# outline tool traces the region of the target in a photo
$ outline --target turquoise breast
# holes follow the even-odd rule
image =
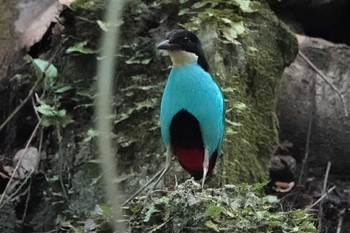
[[[180,67],[172,67],[167,83],[162,96],[160,118],[162,139],[165,145],[169,145],[170,141],[170,125],[173,118],[180,110],[185,110],[192,114],[198,121],[200,125],[200,129],[202,134],[203,143],[211,156],[216,149],[220,153],[221,146],[224,130],[224,119],[223,115],[224,110],[223,97],[221,92],[218,86],[209,73],[203,70],[196,62],[193,62]]]

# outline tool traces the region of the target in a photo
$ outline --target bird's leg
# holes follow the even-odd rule
[[[204,187],[204,185],[208,171],[209,165],[209,150],[206,148],[204,152],[203,170],[202,186],[202,190]]]
[[[169,144],[166,148],[167,148],[166,153],[166,161],[165,166],[161,174],[160,174],[158,178],[148,192],[145,199],[144,204],[144,206],[150,196],[152,192],[160,181],[164,176],[171,166],[172,158],[172,154],[173,156],[172,150]]]
[[[170,145],[167,146],[166,155],[166,160],[165,167],[163,171],[160,176],[159,176],[152,189],[153,190],[164,176],[171,166],[172,158],[172,154],[173,156],[172,151]]]

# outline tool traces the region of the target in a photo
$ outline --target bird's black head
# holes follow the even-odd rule
[[[182,29],[176,29],[171,31],[167,34],[167,35],[165,40],[158,44],[157,48],[160,49],[172,51],[178,51],[182,50],[188,52],[196,54],[198,57],[198,63],[205,71],[209,71],[209,67],[204,55],[200,40],[198,38],[195,34],[189,31]]]

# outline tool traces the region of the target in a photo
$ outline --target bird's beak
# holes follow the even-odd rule
[[[179,46],[176,44],[171,44],[169,40],[165,40],[161,42],[157,45],[158,50],[159,49],[164,50],[179,50]]]

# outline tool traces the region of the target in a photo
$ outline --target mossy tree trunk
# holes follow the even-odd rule
[[[266,4],[254,1],[248,1],[246,5],[240,5],[239,1],[203,1],[199,3],[192,1],[155,1],[147,6],[137,1],[132,1],[124,14],[126,27],[122,28],[123,34],[123,47],[131,50],[127,56],[119,61],[119,74],[125,82],[119,82],[120,86],[127,88],[128,92],[122,92],[124,101],[121,105],[121,112],[132,112],[131,117],[117,126],[117,130],[124,140],[131,141],[126,147],[133,146],[120,151],[122,160],[130,164],[136,161],[143,161],[148,164],[147,168],[152,170],[159,165],[160,161],[165,161],[164,157],[158,156],[163,149],[159,138],[158,119],[161,91],[169,71],[163,69],[170,65],[170,59],[161,56],[155,50],[155,44],[161,40],[167,32],[182,25],[186,28],[197,33],[202,43],[211,67],[211,72],[221,87],[226,100],[226,132],[223,150],[223,173],[218,172],[216,176],[223,183],[250,182],[256,182],[266,178],[268,162],[278,143],[277,119],[275,114],[276,88],[285,67],[294,60],[297,50],[297,42],[293,34],[275,17]],[[129,78],[121,71],[127,66]],[[136,106],[140,106],[138,111],[132,111]],[[136,12],[149,12],[141,15]],[[129,44],[137,45],[131,49]],[[136,129],[134,125],[143,125]],[[134,73],[131,77],[130,69]],[[141,86],[147,87],[142,90]],[[150,39],[144,37],[149,35]]]
[[[278,144],[278,125],[275,112],[276,96],[276,89],[284,69],[294,60],[297,50],[297,44],[294,36],[270,11],[265,5],[251,3],[253,12],[245,13],[240,9],[229,14],[218,12],[217,18],[206,23],[206,18],[198,25],[207,25],[206,28],[200,27],[199,33],[204,40],[209,60],[212,65],[212,72],[222,88],[226,99],[226,131],[224,149],[224,171],[223,175],[224,181],[228,183],[245,182],[256,182],[266,178],[268,162]],[[223,25],[222,21],[228,18],[235,24],[244,26],[244,31],[235,37],[227,33],[233,30],[239,31],[235,26]],[[206,39],[207,35],[212,38]]]
[[[14,22],[16,11],[15,7],[17,1],[13,0],[2,0],[0,6],[0,13],[1,11],[0,18],[0,81],[6,77],[8,68],[12,55],[14,52]],[[1,89],[1,82],[0,87]]]

